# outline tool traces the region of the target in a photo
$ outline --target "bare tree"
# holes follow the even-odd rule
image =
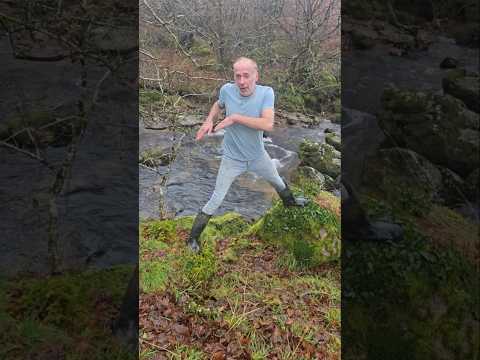
[[[133,53],[138,47],[115,49],[101,49],[95,41],[96,37],[107,29],[116,30],[122,23],[105,23],[101,15],[96,13],[97,7],[86,2],[71,6],[66,6],[60,1],[37,0],[39,1],[21,1],[13,5],[9,13],[0,13],[0,24],[8,36],[13,57],[17,59],[39,62],[54,62],[68,60],[77,65],[80,73],[78,98],[76,111],[62,118],[57,118],[46,124],[26,124],[0,141],[0,146],[6,147],[35,159],[50,170],[53,179],[48,192],[48,238],[47,243],[49,258],[49,272],[54,274],[62,271],[63,267],[60,251],[58,199],[71,175],[71,171],[80,145],[90,122],[90,116],[96,105],[100,88],[105,81],[115,73],[128,60],[123,56]],[[48,159],[46,151],[49,143],[42,143],[41,134],[47,129],[57,129],[61,127],[65,142],[65,157],[59,166]],[[89,71],[93,63],[104,67],[104,75],[93,84],[89,78]],[[45,49],[39,47],[36,40],[41,37],[46,45],[46,49],[56,49],[55,53],[45,53]],[[31,141],[18,141],[26,133]],[[67,21],[70,25],[67,31],[62,27]]]

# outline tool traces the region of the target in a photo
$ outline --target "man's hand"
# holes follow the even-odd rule
[[[235,119],[234,115],[233,115],[225,117],[220,123],[218,123],[214,130],[215,132],[222,129],[234,124],[235,120]]]
[[[213,121],[209,120],[206,120],[202,125],[197,132],[196,137],[196,139],[197,141],[202,139],[205,134],[211,134],[211,133],[213,129]]]

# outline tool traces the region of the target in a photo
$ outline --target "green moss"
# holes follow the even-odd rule
[[[205,244],[201,253],[199,254],[195,254],[187,251],[183,256],[182,261],[182,266],[181,271],[186,287],[196,287],[204,285],[209,281],[216,272],[218,268],[218,264],[217,257],[212,246]]]
[[[178,359],[199,360],[206,360],[207,356],[200,350],[194,347],[185,345],[179,345],[174,349],[173,353],[176,355],[170,354],[168,355],[170,360],[171,359]]]
[[[156,220],[143,223],[141,230],[141,239],[148,241],[154,240],[156,241],[169,242],[174,240],[176,236],[177,224],[175,220]]]
[[[431,107],[431,96],[428,95],[422,92],[413,92],[405,90],[401,90],[394,88],[387,88],[382,95],[381,99],[383,108],[393,113],[404,114],[414,114],[423,113]]]
[[[214,53],[208,43],[204,41],[196,39],[192,47],[191,52],[194,55],[201,57],[213,57]]]
[[[168,153],[167,154],[163,148],[152,148],[144,151],[140,154],[139,159],[139,163],[151,167],[164,166],[169,164],[172,160],[172,155]]]
[[[24,147],[33,147],[32,136],[37,146],[42,147],[50,145],[64,145],[69,142],[72,137],[80,131],[86,123],[79,118],[73,118],[69,121],[61,122],[53,126],[43,127],[55,122],[58,118],[53,112],[44,110],[33,110],[33,111],[12,115],[4,119],[0,128],[0,138],[7,138],[16,134],[12,139],[15,144]],[[27,128],[30,128],[30,134],[20,131]]]
[[[232,213],[227,213],[221,216],[211,218],[210,222],[202,235],[209,238],[222,238],[235,236],[239,235],[248,230],[249,226],[248,222],[243,218],[240,214],[231,212]]]
[[[310,141],[306,139],[299,145],[299,156],[303,165],[310,166],[323,173],[335,178],[340,174],[340,152],[330,145],[322,142],[322,144]]]
[[[169,262],[164,259],[160,259],[162,260],[146,261],[144,260],[140,262],[139,273],[140,287],[143,292],[149,293],[165,289],[167,284],[169,271],[171,270]]]
[[[85,358],[102,360],[107,352],[115,359],[127,359],[132,357],[129,353],[113,340],[110,330],[105,324],[112,320],[119,308],[129,280],[133,272],[132,266],[119,266],[106,270],[89,271],[81,273],[68,273],[63,275],[44,278],[20,278],[2,282],[1,291],[0,317],[5,328],[0,332],[0,342],[13,346],[0,348],[0,358],[7,359],[33,358],[46,356],[50,349],[57,349],[65,354],[65,358],[70,360]],[[79,341],[91,344],[80,355],[77,348]],[[103,309],[100,313],[99,306]]]
[[[295,207],[287,208],[277,202],[270,211],[266,214],[262,220],[253,227],[259,237],[266,241],[279,245],[283,247],[293,254],[297,262],[304,266],[314,266],[326,261],[337,260],[340,255],[340,223],[338,215],[333,212],[329,209],[321,207],[314,202],[309,203],[307,206],[300,208]]]
[[[370,358],[389,358],[396,353],[400,358],[423,359],[437,358],[435,342],[439,342],[448,352],[454,354],[456,359],[463,359],[473,348],[474,339],[469,335],[462,335],[462,328],[471,315],[471,310],[479,307],[479,296],[465,290],[475,287],[478,271],[453,249],[444,249],[440,252],[433,248],[425,237],[414,228],[407,227],[404,242],[396,244],[380,244],[376,245],[359,243],[356,247],[351,247],[346,257],[345,266],[342,277],[349,286],[342,289],[348,300],[344,302],[350,314],[341,330],[346,339],[359,353],[368,352]],[[391,309],[398,309],[399,300],[404,311],[399,313]],[[383,299],[380,304],[375,301],[379,296]],[[351,354],[345,354],[346,358],[352,358]]]

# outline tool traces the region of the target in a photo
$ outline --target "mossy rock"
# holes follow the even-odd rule
[[[461,176],[465,176],[477,167],[479,163],[479,143],[478,139],[479,115],[468,109],[462,101],[450,95],[440,95],[429,92],[420,92],[395,89],[391,88],[386,90],[382,96],[382,105],[383,109],[379,112],[378,121],[380,127],[393,143],[397,146],[410,149],[424,156],[433,163],[449,168]]]
[[[139,163],[150,167],[165,166],[169,164],[172,160],[172,156],[170,153],[166,152],[164,148],[157,147],[155,148],[151,148],[144,151],[140,154],[139,159]]]
[[[476,74],[469,74],[463,69],[457,69],[449,72],[446,77],[442,79],[442,86],[446,94],[449,94],[463,101],[468,108],[476,112],[480,112],[480,106],[478,102],[478,97],[480,86],[480,77]]]
[[[322,174],[317,170],[309,166],[300,166],[297,170],[292,177],[292,181],[294,182],[296,186],[300,187],[306,195],[314,196],[320,192],[320,191],[325,189],[326,180],[325,175]]]
[[[0,139],[5,139],[17,133],[11,140],[15,145],[28,148],[36,146],[42,148],[50,145],[59,146],[63,146],[69,142],[73,135],[78,133],[81,129],[84,123],[79,119],[73,119],[70,121],[61,122],[53,126],[45,126],[54,123],[56,119],[55,113],[45,110],[36,110],[24,113],[12,115],[6,118],[0,126]],[[22,132],[20,131],[26,128],[30,128],[30,136],[26,131]],[[33,136],[35,143],[31,140]]]
[[[341,151],[341,137],[333,133],[329,133],[325,135],[325,139],[326,143],[334,147],[337,151]]]
[[[253,231],[263,240],[280,246],[293,254],[298,264],[307,267],[317,266],[322,263],[339,259],[341,246],[340,220],[339,211],[340,207],[338,199],[323,191],[316,199],[304,207],[290,207],[286,208],[278,201],[263,218],[252,227]],[[319,205],[323,200],[328,206],[323,207]]]
[[[310,166],[325,174],[335,178],[340,174],[340,158],[341,154],[332,146],[328,144],[322,144],[314,142],[305,139],[300,145],[299,151],[299,155],[303,165]]]
[[[242,233],[248,230],[249,224],[239,213],[230,212],[220,216],[212,217],[209,222],[207,227],[202,234],[202,237],[215,238],[222,238],[240,235]]]
[[[465,181],[465,187],[466,193],[468,198],[472,200],[478,200],[479,196],[478,184],[480,183],[480,169],[478,168],[477,168],[469,174]]]
[[[442,177],[438,168],[422,156],[408,149],[400,148],[381,149],[377,154],[370,156],[367,160],[366,171],[364,175],[364,181],[371,187],[383,193],[383,194],[390,204],[395,204],[396,207],[414,215],[420,215],[429,211],[433,201],[437,199],[442,188]]]
[[[425,112],[429,108],[431,107],[431,99],[425,93],[421,92],[414,92],[399,90],[395,88],[387,88],[383,93],[381,99],[383,107],[395,113],[396,112],[403,114],[413,114]]]

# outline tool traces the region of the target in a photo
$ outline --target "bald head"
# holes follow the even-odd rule
[[[234,71],[236,67],[245,67],[250,68],[255,71],[258,71],[258,67],[256,62],[253,60],[249,58],[245,57],[239,57],[234,61],[233,65]]]
[[[258,80],[258,68],[256,63],[254,60],[244,57],[240,57],[233,63],[233,67],[235,82],[239,89],[240,95],[245,96],[249,96],[255,91],[256,83]]]

